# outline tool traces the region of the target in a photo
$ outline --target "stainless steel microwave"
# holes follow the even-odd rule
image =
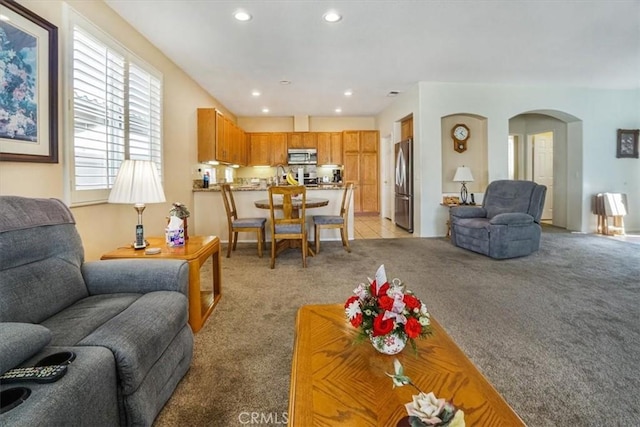
[[[288,165],[317,165],[317,149],[288,149]]]

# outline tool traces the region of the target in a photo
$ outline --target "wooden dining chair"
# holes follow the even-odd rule
[[[351,253],[348,236],[348,214],[353,192],[353,183],[347,183],[344,188],[342,201],[339,215],[316,215],[312,217],[313,225],[314,223],[315,245],[315,253],[317,254],[320,249],[320,231],[322,228],[333,229],[340,229],[343,246],[347,252]]]
[[[228,239],[227,257],[230,257],[232,248],[235,252],[239,232],[257,232],[257,238],[258,253],[259,257],[263,257],[263,247],[266,247],[266,241],[265,226],[267,219],[262,217],[250,218],[238,218],[237,211],[232,191],[229,184],[223,184],[221,187],[224,204],[227,215],[229,241]]]
[[[308,250],[308,245],[305,219],[306,207],[306,188],[303,186],[273,186],[269,188],[270,224],[271,237],[272,241],[271,248],[271,258],[270,267],[272,270],[275,266],[275,260],[278,251],[278,247],[285,243],[289,245],[295,240],[300,240],[303,266],[306,268],[306,258]],[[296,195],[301,195],[301,203],[299,207],[293,205],[292,198]],[[276,215],[276,211],[281,211],[281,214]],[[282,200],[277,199],[282,195]],[[281,204],[282,208],[276,207]]]

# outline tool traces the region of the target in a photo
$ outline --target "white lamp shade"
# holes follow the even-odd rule
[[[474,180],[471,171],[469,167],[462,166],[457,168],[455,175],[453,179],[454,182],[473,182]]]
[[[125,160],[121,165],[113,187],[108,200],[109,203],[137,204],[154,203],[161,203],[166,201],[160,178],[155,165],[152,161],[132,160]]]

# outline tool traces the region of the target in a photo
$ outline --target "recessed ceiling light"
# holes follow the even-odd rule
[[[323,15],[323,18],[326,22],[333,23],[340,21],[342,19],[341,15],[334,11],[329,11]]]
[[[262,107],[262,112],[265,113],[269,113],[269,108],[265,108],[267,107],[263,108]]]
[[[344,95],[348,97],[353,95],[353,91],[349,89],[348,91],[347,89],[344,93]]]
[[[291,81],[287,80],[281,80],[280,83],[282,85],[290,85],[291,83]]]
[[[390,91],[387,95],[387,97],[394,97],[398,95],[400,93],[397,91]]]
[[[252,96],[257,97],[258,97],[262,94],[259,91],[255,90],[251,92]]]
[[[341,113],[342,111],[342,109],[340,108],[336,108],[335,111],[337,113]]]
[[[241,10],[239,10],[234,13],[234,18],[239,21],[248,21],[252,19],[252,17],[248,12]]]

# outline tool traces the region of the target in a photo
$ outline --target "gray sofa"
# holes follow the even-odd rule
[[[188,264],[178,260],[117,260],[84,262],[83,247],[70,210],[59,200],[1,196],[0,201],[0,373],[15,367],[33,366],[45,356],[65,351],[72,351],[76,356],[61,379],[51,383],[22,382],[13,384],[1,383],[4,406],[9,389],[23,387],[30,389],[30,394],[24,402],[0,415],[0,426],[67,426],[78,425],[107,426],[126,425],[147,426],[151,424],[189,368],[193,352],[193,335],[188,323]]]
[[[467,206],[451,207],[450,212],[451,242],[456,246],[480,253],[493,258],[504,259],[525,256],[539,249],[541,233],[540,222],[546,194],[546,187],[531,181],[505,180],[498,180],[489,184],[484,197],[482,206]]]

